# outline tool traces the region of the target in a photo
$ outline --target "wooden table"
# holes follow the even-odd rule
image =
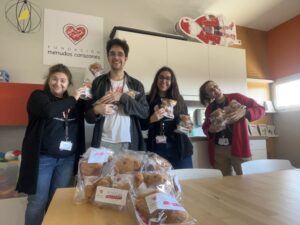
[[[300,224],[300,170],[286,170],[277,172],[252,175],[202,179],[182,181],[184,205],[187,210],[192,216],[198,220],[197,224],[202,225],[290,225]],[[72,202],[74,189],[70,188],[68,189],[60,189],[57,191],[45,217],[43,225],[127,225],[136,224],[135,218],[131,215],[127,213],[123,213],[107,209],[100,209],[88,204],[76,205]]]

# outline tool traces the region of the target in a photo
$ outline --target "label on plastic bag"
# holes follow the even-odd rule
[[[123,206],[125,206],[128,192],[127,190],[123,190],[119,189],[106,187],[98,186],[96,190],[95,198],[95,202],[106,203]]]
[[[150,195],[145,198],[150,214],[157,210],[157,209],[162,210],[168,210],[185,211],[185,209],[177,202],[176,198],[170,195],[163,193],[155,193],[151,195]]]
[[[102,147],[100,148],[92,148],[88,159],[88,163],[100,163],[102,164],[108,161],[109,153],[107,149]]]

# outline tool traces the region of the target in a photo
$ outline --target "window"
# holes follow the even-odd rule
[[[285,78],[281,79],[275,82],[274,90],[274,94],[275,106],[278,110],[290,110],[299,109],[300,111],[300,74],[298,74]]]

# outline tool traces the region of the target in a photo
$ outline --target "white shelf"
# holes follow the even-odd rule
[[[265,111],[266,114],[276,114],[278,112],[276,111]]]

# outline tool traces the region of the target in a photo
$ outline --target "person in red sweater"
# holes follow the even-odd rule
[[[199,88],[200,102],[205,106],[207,106],[205,113],[205,120],[202,126],[204,132],[208,138],[208,143],[209,159],[212,166],[217,169],[220,169],[223,175],[226,176],[232,175],[232,166],[237,175],[242,175],[241,163],[251,160],[251,155],[248,132],[247,121],[254,121],[265,115],[265,109],[254,100],[238,93],[223,94],[220,88],[214,81],[208,80]]]

